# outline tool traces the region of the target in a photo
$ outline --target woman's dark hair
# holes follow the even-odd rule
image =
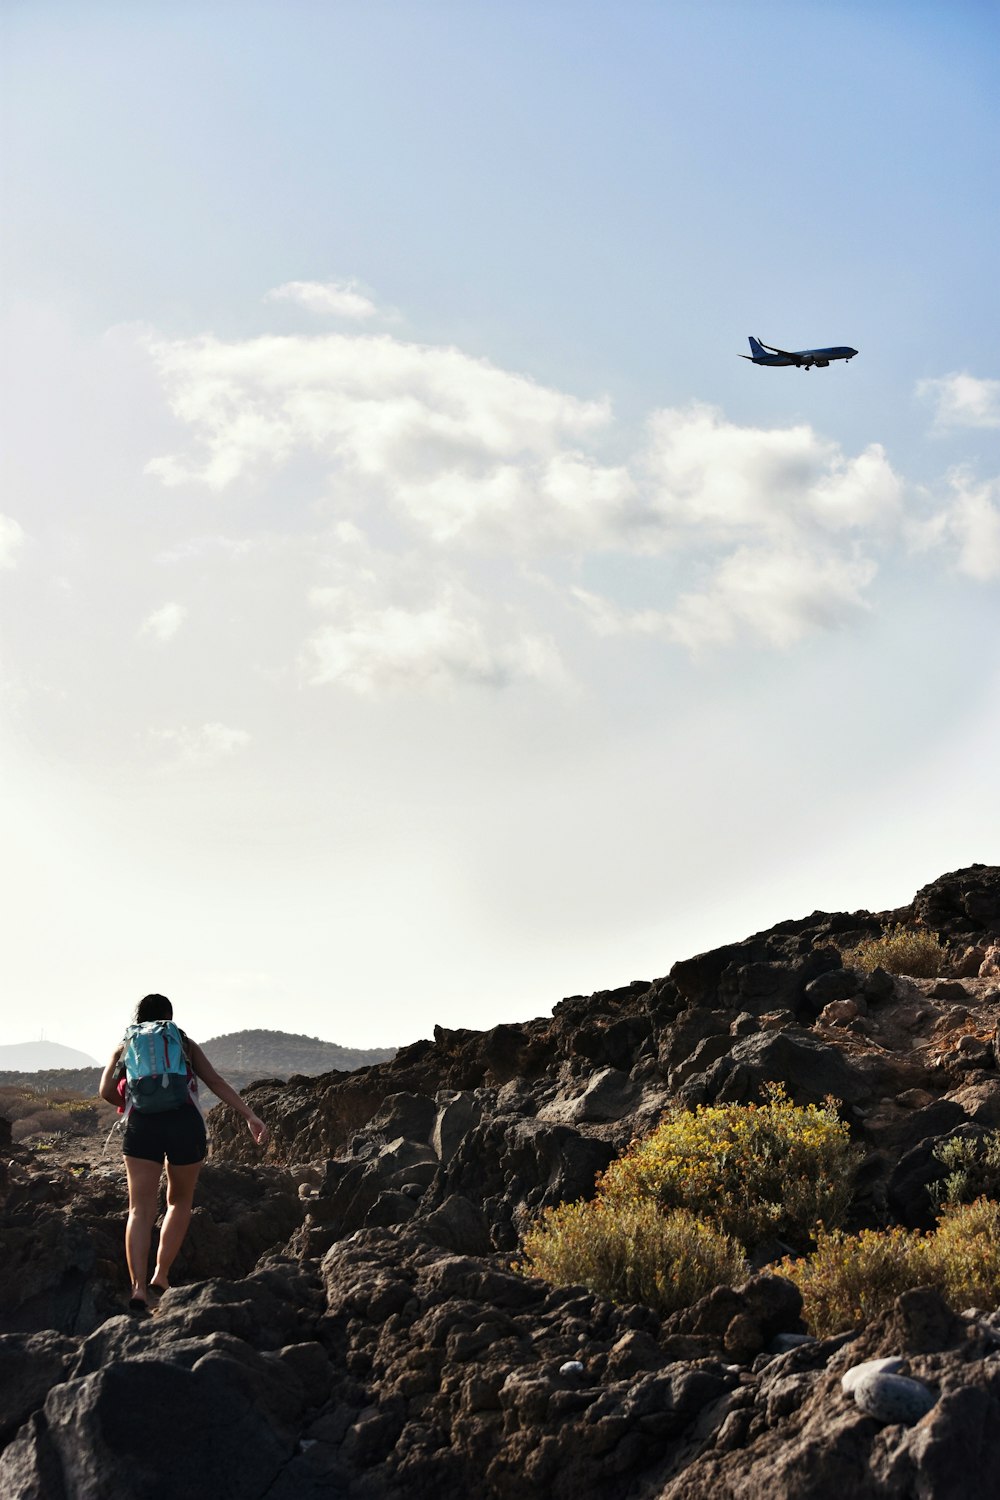
[[[138,1023],[161,1020],[171,1020],[173,1016],[173,1010],[172,1005],[168,998],[159,994],[148,994],[137,1004],[134,1020]]]

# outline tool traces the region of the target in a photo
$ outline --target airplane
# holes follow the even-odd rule
[[[751,356],[743,355],[739,356],[758,365],[777,366],[795,366],[808,370],[815,366],[825,368],[833,361],[842,359],[848,361],[859,353],[856,349],[845,346],[841,346],[793,352],[782,350],[763,344],[751,335],[749,341],[752,352]]]

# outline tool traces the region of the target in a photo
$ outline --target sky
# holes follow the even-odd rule
[[[144,992],[162,991],[195,1037],[266,1027],[358,1046],[400,1046],[443,1026],[484,1027],[547,1013],[560,998],[664,975],[675,960],[815,909],[889,909],[946,870],[999,859],[1000,374],[996,314],[1000,13],[992,3],[903,0],[618,1],[282,0],[8,0],[1,11],[3,459],[0,511],[0,1043],[50,1039],[104,1058]],[[741,359],[750,333],[786,349],[849,343],[859,357],[823,370],[761,369]]]

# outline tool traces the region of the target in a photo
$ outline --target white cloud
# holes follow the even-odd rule
[[[202,449],[200,458],[170,455],[154,459],[146,468],[168,485],[197,480],[219,491],[238,479],[268,471],[298,453],[315,453],[344,481],[352,496],[387,500],[438,537],[474,536],[481,522],[489,531],[502,514],[505,537],[523,525],[528,539],[551,532],[554,515],[571,510],[570,523],[603,486],[613,492],[621,476],[578,458],[590,485],[566,499],[563,468],[584,441],[607,425],[611,411],[605,401],[583,401],[454,350],[409,344],[386,336],[331,335],[257,339],[229,345],[213,338],[149,344],[176,415],[191,427]]]
[[[1000,578],[1000,479],[979,483],[968,469],[959,468],[949,476],[951,495],[947,504],[924,521],[916,523],[910,530],[910,539],[917,551],[942,546],[951,548],[958,571],[979,582],[989,582]]]
[[[572,449],[538,462],[527,456],[505,463],[444,467],[440,471],[399,479],[394,488],[395,501],[437,542],[458,541],[488,550],[527,552],[542,550],[600,551],[630,546],[632,533],[642,534],[645,522],[634,479],[625,467],[604,465]]]
[[[230,727],[218,722],[209,722],[195,728],[185,726],[180,728],[150,731],[152,739],[169,747],[176,752],[177,762],[189,766],[206,766],[226,759],[247,746],[251,740],[251,735],[243,730]]]
[[[742,428],[701,404],[652,414],[644,447],[627,463],[609,463],[591,450],[610,430],[611,410],[607,400],[584,401],[455,350],[410,344],[387,336],[330,335],[255,339],[231,344],[212,338],[149,344],[175,413],[192,428],[201,454],[155,458],[147,468],[169,485],[193,480],[221,490],[238,479],[255,476],[304,452],[318,455],[355,503],[387,502],[440,541],[461,540],[477,546],[655,551],[674,544],[684,532],[736,539],[751,531],[784,537],[807,523],[828,531],[885,522],[899,505],[899,482],[877,444],[852,460],[806,425],[773,429]]]
[[[645,635],[673,641],[693,651],[730,645],[748,639],[777,648],[787,648],[815,630],[841,628],[868,607],[863,592],[876,575],[875,563],[862,556],[844,556],[832,550],[804,553],[799,550],[740,547],[717,563],[702,588],[682,594],[670,608],[623,609],[603,597],[577,588],[570,591],[598,635]]]
[[[896,514],[900,501],[900,485],[879,445],[872,445],[855,459],[846,460],[838,446],[805,425],[772,429],[743,427],[728,421],[718,409],[697,402],[687,407],[654,412],[649,421],[649,445],[643,459],[650,488],[650,514],[667,533],[683,531],[729,540],[751,533],[786,539],[810,525],[829,531],[880,523]]]
[[[24,533],[22,527],[13,519],[0,514],[0,568],[10,568],[15,566],[16,556],[24,540]]]
[[[503,619],[470,586],[471,552],[513,560],[539,554],[685,557],[707,582],[651,611],[625,610],[592,594],[585,613],[597,631],[642,630],[694,647],[744,636],[782,647],[811,629],[834,628],[856,612],[877,569],[866,553],[901,526],[902,485],[879,444],[853,456],[806,424],[772,428],[742,427],[705,403],[653,412],[633,453],[609,461],[607,451],[615,436],[607,400],[584,400],[452,349],[411,344],[386,335],[339,334],[224,341],[213,338],[148,342],[175,414],[192,429],[193,451],[155,459],[147,468],[167,483],[194,482],[216,490],[260,477],[284,462],[313,457],[325,473],[325,510],[340,519],[342,551],[362,536],[353,517],[369,516],[380,530],[403,519],[409,530],[396,544],[414,576],[407,582],[384,553],[354,558],[350,573],[333,577],[336,621],[313,633],[299,663],[307,682],[338,682],[363,693],[440,682],[499,682],[554,673],[554,649],[531,621]]]
[[[748,633],[768,645],[781,648],[790,646],[815,629],[838,629],[867,606],[862,593],[875,576],[875,564],[865,557],[851,558],[832,553],[807,555],[795,550],[739,549],[720,564],[706,589],[681,596],[667,620],[671,637],[692,649],[733,643]]]
[[[176,635],[187,616],[187,607],[175,602],[169,602],[152,612],[143,622],[140,628],[140,635],[147,636],[158,642],[165,643]]]
[[[365,696],[468,684],[497,689],[525,679],[561,684],[566,680],[556,647],[549,639],[508,627],[507,631],[490,631],[479,602],[454,588],[424,607],[366,606],[344,588],[314,590],[310,602],[333,617],[308,639],[299,662],[303,678],[309,685],[337,684]]]
[[[917,396],[933,401],[936,407],[934,418],[935,427],[942,430],[956,427],[979,428],[1000,428],[1000,380],[978,378],[966,372],[956,372],[940,378],[923,380],[917,384]]]
[[[377,315],[378,309],[374,301],[362,292],[354,280],[325,282],[293,281],[274,288],[266,294],[266,300],[276,301],[281,300],[296,303],[314,314],[361,321]]]

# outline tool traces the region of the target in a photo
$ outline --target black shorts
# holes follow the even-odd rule
[[[145,1114],[135,1109],[131,1110],[124,1130],[123,1151],[125,1156],[162,1163],[165,1157],[169,1164],[177,1166],[194,1164],[203,1161],[207,1154],[207,1135],[204,1118],[195,1104],[185,1104],[176,1109]]]

